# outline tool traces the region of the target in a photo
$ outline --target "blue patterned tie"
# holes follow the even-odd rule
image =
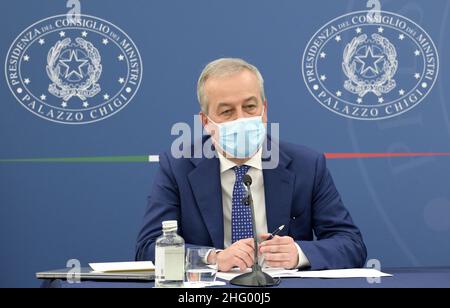
[[[252,221],[251,214],[251,209],[249,205],[245,205],[243,200],[246,195],[246,190],[242,181],[245,175],[248,171],[250,167],[245,165],[237,166],[233,168],[235,172],[236,178],[233,190],[232,201],[232,243],[233,243],[242,239],[251,238],[253,237]]]

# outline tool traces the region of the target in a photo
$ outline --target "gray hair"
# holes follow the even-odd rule
[[[258,69],[254,66],[243,60],[238,58],[222,58],[213,61],[206,65],[201,74],[198,80],[197,87],[197,97],[202,111],[207,114],[208,112],[208,105],[207,98],[204,92],[204,85],[208,78],[213,77],[223,77],[233,75],[238,73],[244,70],[248,70],[254,73],[258,80],[260,88],[260,92],[261,98],[264,103],[265,99],[264,86],[264,81],[262,76]]]

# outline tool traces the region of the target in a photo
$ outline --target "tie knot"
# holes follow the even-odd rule
[[[246,165],[242,165],[240,166],[236,166],[233,168],[235,172],[237,180],[242,181],[243,178],[248,171],[250,167]]]

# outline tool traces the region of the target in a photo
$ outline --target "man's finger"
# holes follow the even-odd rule
[[[269,233],[263,233],[265,234],[261,234],[260,237],[261,240],[264,241],[271,237],[271,234]]]
[[[237,245],[242,246],[240,245],[244,246],[247,246],[253,250],[254,248],[254,239],[252,238],[247,238],[249,239],[244,239],[237,242],[236,241]]]
[[[247,267],[244,261],[238,257],[236,255],[234,258],[234,262],[233,262],[236,267],[237,265],[240,269],[240,271],[244,271],[248,268]]]
[[[290,261],[290,254],[286,253],[268,253],[266,254],[265,255],[265,260],[268,261],[276,261],[281,262]]]
[[[249,254],[248,253],[248,252],[241,250],[236,250],[235,252],[236,256],[240,258],[240,259],[244,261],[248,268],[252,266],[254,262],[253,260],[253,256]]]
[[[253,259],[254,251],[254,243],[253,241],[249,242],[247,238],[246,240],[242,240],[238,242],[236,242],[236,247],[241,250],[247,252]]]
[[[291,243],[287,245],[275,245],[263,246],[258,250],[262,253],[286,253],[291,251],[292,249]]]
[[[282,237],[278,236],[275,236],[273,239],[265,241],[262,244],[261,242],[261,246],[280,245],[285,245],[293,242],[293,239],[290,237],[286,236]]]

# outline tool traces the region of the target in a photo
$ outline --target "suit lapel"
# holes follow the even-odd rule
[[[223,216],[222,195],[220,179],[220,175],[219,160],[216,158],[207,159],[205,158],[201,159],[191,159],[196,168],[188,174],[188,179],[196,201],[213,243],[215,248],[223,248],[224,244]]]
[[[286,226],[280,235],[283,235],[287,234],[291,215],[291,205],[293,196],[295,180],[295,174],[287,168],[291,161],[291,158],[279,150],[279,163],[277,167],[273,169],[263,169],[265,193],[266,213],[267,219],[268,233],[273,231],[282,225]],[[271,141],[269,137],[267,141]],[[273,147],[276,144],[272,144]]]

